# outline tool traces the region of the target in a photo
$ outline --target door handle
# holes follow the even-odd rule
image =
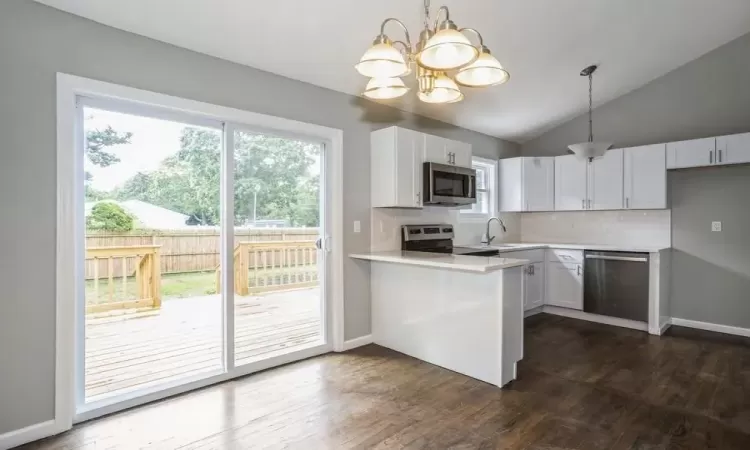
[[[323,249],[322,248],[322,238],[318,238],[315,242],[315,247],[319,250]]]
[[[586,255],[585,257],[586,259],[605,260],[617,261],[640,262],[648,262],[648,259],[644,257],[622,257],[618,256],[596,255]]]

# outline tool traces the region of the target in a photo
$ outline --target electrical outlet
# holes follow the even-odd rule
[[[360,233],[361,231],[361,225],[360,221],[357,220],[353,222],[353,229],[354,233]]]
[[[711,228],[712,232],[721,232],[722,230],[722,222],[718,221],[713,221],[711,225]]]

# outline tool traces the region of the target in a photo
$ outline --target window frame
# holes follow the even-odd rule
[[[459,210],[459,219],[461,222],[484,221],[492,217],[496,216],[498,208],[497,203],[498,175],[498,161],[493,159],[477,156],[472,156],[472,166],[475,170],[479,168],[487,171],[486,188],[481,190],[477,188],[477,194],[480,192],[486,192],[488,195],[488,211],[480,213],[473,211],[473,207]]]

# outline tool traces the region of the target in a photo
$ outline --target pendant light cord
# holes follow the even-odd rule
[[[591,72],[588,76],[589,80],[589,142],[593,142],[593,125],[592,102],[592,89],[593,75]]]

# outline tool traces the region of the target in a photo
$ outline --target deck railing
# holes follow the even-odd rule
[[[161,296],[160,291],[161,277],[159,245],[142,245],[140,246],[124,246],[92,247],[86,249],[86,263],[88,267],[87,273],[91,273],[91,279],[87,280],[86,299],[86,314],[106,312],[119,309],[146,308],[161,308]]]
[[[236,244],[234,254],[234,290],[237,295],[246,295],[318,286],[317,248],[314,241],[267,241],[265,242],[241,242]],[[220,267],[216,272],[216,280],[217,292],[220,292]]]

